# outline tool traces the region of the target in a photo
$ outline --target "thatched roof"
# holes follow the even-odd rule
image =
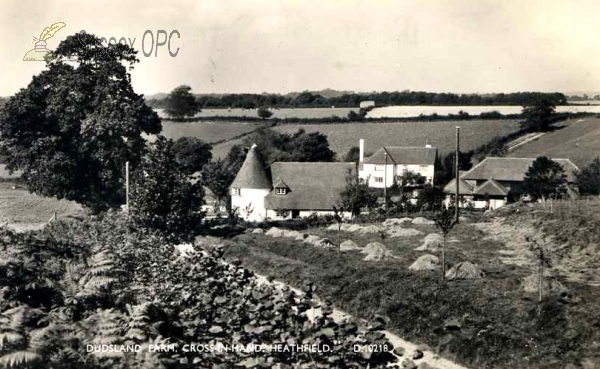
[[[472,180],[485,180],[493,178],[497,181],[523,181],[526,173],[536,158],[521,158],[499,157],[487,157],[462,176],[461,179]],[[551,159],[561,164],[570,183],[575,181],[573,172],[578,169],[576,165],[568,159]]]
[[[277,182],[281,181],[285,183],[289,189],[288,193],[284,195],[277,195],[274,190],[265,197],[265,204],[267,209],[308,210],[330,210],[339,202],[340,194],[346,186],[346,177],[349,171],[356,173],[354,163],[324,162],[276,162],[271,165],[271,175]]]
[[[233,188],[267,189],[271,189],[271,182],[268,178],[267,174],[260,161],[255,150],[257,146],[253,145],[250,149],[244,162],[231,186]]]
[[[429,147],[407,147],[389,146],[380,148],[376,153],[364,160],[364,163],[369,164],[385,164],[385,155],[387,152],[387,164],[411,164],[434,165],[437,157],[437,148]]]

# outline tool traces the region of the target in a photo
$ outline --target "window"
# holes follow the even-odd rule
[[[385,166],[383,165],[375,165],[375,169],[373,170],[378,171],[383,171]]]
[[[374,177],[374,181],[377,183],[383,183],[383,177]]]
[[[241,189],[239,188],[232,188],[232,192],[233,196],[241,196]]]
[[[277,217],[286,218],[289,216],[290,212],[289,210],[276,210],[275,212]]]
[[[276,188],[276,194],[279,195],[285,195],[287,193],[287,189],[284,187],[280,187]]]
[[[427,165],[421,165],[419,166],[420,170],[427,170],[429,166]]]

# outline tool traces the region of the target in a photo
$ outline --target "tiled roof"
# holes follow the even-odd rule
[[[485,180],[493,178],[497,181],[523,181],[529,168],[535,160],[535,158],[521,158],[499,157],[487,157],[462,176],[461,179],[476,180]],[[551,159],[562,165],[569,182],[574,182],[574,171],[579,169],[568,159]]]
[[[505,196],[510,192],[509,190],[499,183],[492,178],[490,179],[475,189],[474,194],[479,195]]]
[[[470,195],[474,194],[474,186],[473,186],[462,179],[460,179],[459,182],[459,195]],[[445,186],[443,191],[446,193],[455,193],[456,191],[455,179],[453,179]]]
[[[272,190],[265,198],[266,209],[307,210],[330,210],[339,202],[340,194],[346,186],[346,178],[349,172],[356,176],[355,163],[325,162],[276,162],[271,165],[272,178],[276,178],[277,183],[282,180],[290,191],[285,195],[278,195]]]
[[[434,165],[437,155],[437,148],[421,147],[408,147],[389,146],[380,148],[374,155],[364,159],[364,163],[369,164],[385,164],[385,154],[388,153],[388,164],[411,164]]]
[[[236,188],[265,189],[271,189],[271,182],[268,178],[267,174],[260,161],[255,150],[255,145],[249,151],[244,162],[232,184],[231,187]]]

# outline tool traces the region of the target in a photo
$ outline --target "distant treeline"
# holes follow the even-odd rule
[[[195,95],[201,108],[236,108],[253,109],[261,107],[285,107],[289,108],[308,107],[359,107],[360,101],[374,101],[377,106],[404,105],[449,105],[458,106],[463,105],[467,106],[480,105],[511,105],[526,106],[531,105],[541,100],[547,100],[557,105],[567,105],[567,97],[561,93],[551,93],[529,92],[488,94],[484,95],[474,94],[461,94],[403,91],[401,92],[385,92],[365,94],[345,94],[341,96],[327,98],[319,94],[304,92],[294,97],[286,95],[272,94],[228,94],[219,96],[203,95]],[[147,104],[154,108],[165,108],[165,99],[150,99]]]

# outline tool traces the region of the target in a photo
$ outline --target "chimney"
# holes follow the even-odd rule
[[[363,162],[364,158],[364,139],[361,138],[359,141],[359,162]]]

